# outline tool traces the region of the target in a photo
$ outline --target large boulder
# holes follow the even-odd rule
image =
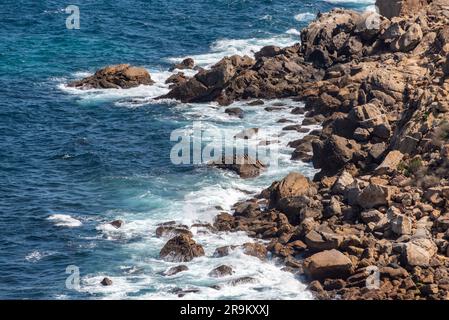
[[[205,253],[203,247],[195,242],[190,236],[182,234],[171,239],[167,242],[160,252],[160,257],[166,261],[175,262],[187,262],[192,260],[196,257],[204,256]]]
[[[405,264],[410,267],[414,267],[418,266],[423,267],[428,267],[431,259],[436,253],[438,249],[434,242],[429,239],[422,238],[418,238],[413,240],[405,245],[405,248],[403,252],[403,259]]]
[[[121,64],[119,65],[112,65],[99,70],[93,75],[83,79],[69,83],[68,86],[83,89],[108,89],[112,88],[119,89],[119,88],[126,89],[139,86],[140,85],[151,85],[155,83],[146,69],[137,67],[130,66],[129,64]]]
[[[279,202],[285,199],[297,198],[303,196],[313,196],[317,192],[316,188],[310,180],[306,177],[301,174],[296,172],[293,172],[288,175],[281,181],[275,182],[271,185],[269,189],[270,193],[270,206],[274,207],[278,207],[280,203]]]
[[[408,14],[413,14],[417,12],[425,6],[429,4],[430,0],[376,0],[376,5],[379,10],[379,14],[386,17],[390,19],[394,17],[402,16]]]
[[[391,191],[390,187],[373,183],[371,183],[358,195],[357,202],[361,207],[365,209],[369,209],[380,206],[384,205],[388,205],[391,197]]]
[[[353,265],[350,259],[338,250],[332,249],[333,250],[323,251],[315,254],[308,258],[304,262],[304,270],[307,275],[313,279],[317,279],[319,280],[329,278],[336,278],[343,279],[348,277],[353,271]]]
[[[357,154],[360,150],[360,145],[353,140],[348,139],[335,135],[333,135],[324,141],[313,141],[312,145],[313,147],[313,156],[312,161],[315,168],[319,169],[321,168],[325,173],[334,174],[347,163],[353,160],[355,154]]]

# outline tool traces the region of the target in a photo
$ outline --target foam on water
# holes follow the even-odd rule
[[[53,222],[55,226],[73,228],[82,226],[82,222],[79,220],[74,218],[69,215],[65,214],[54,214],[50,216],[46,219]]]

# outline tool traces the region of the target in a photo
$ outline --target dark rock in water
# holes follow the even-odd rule
[[[186,235],[179,235],[169,240],[165,245],[160,252],[160,257],[166,261],[177,262],[187,262],[192,260],[196,257],[204,256],[204,250],[202,246],[198,244],[190,237]]]
[[[123,226],[124,222],[121,220],[116,220],[111,222],[110,221],[110,225],[111,225],[118,229],[119,228]]]
[[[176,288],[172,290],[171,289],[170,293],[177,294],[178,297],[183,297],[188,294],[192,293],[196,293],[200,292],[200,290],[195,288],[191,289],[186,289]]]
[[[293,114],[303,114],[305,113],[305,109],[302,107],[296,107],[290,112]]]
[[[101,281],[101,284],[104,286],[111,286],[113,284],[112,280],[106,277]]]
[[[186,58],[186,59],[170,68],[170,71],[172,71],[176,69],[181,69],[179,70],[188,69],[192,69],[195,67],[195,63],[193,59],[191,58]]]
[[[230,285],[235,286],[240,285],[254,283],[258,281],[254,278],[250,277],[241,277],[236,279],[235,279],[228,282]]]
[[[83,89],[107,89],[114,88],[116,89],[121,88],[125,89],[139,86],[140,85],[151,85],[155,83],[146,69],[137,67],[133,67],[128,64],[120,64],[106,67],[97,71],[94,75],[80,80],[69,83],[68,86]]]
[[[281,119],[280,119],[276,122],[279,123],[291,123],[294,121],[287,119],[283,118]]]
[[[167,276],[171,276],[188,270],[188,267],[185,265],[178,265],[180,266],[176,266],[169,269],[164,273]]]
[[[244,139],[247,140],[252,138],[258,134],[259,130],[258,128],[248,128],[250,129],[246,129],[239,133],[234,136],[234,138]]]
[[[309,129],[305,128],[304,128],[300,125],[290,125],[285,127],[281,130],[286,131],[296,131],[302,133],[306,133],[310,131]]]
[[[281,106],[270,106],[263,109],[268,112],[279,111],[285,109],[285,107]]]
[[[168,236],[181,235],[185,235],[189,237],[193,237],[193,235],[190,230],[182,226],[172,225],[168,226],[159,226],[156,230],[156,236],[159,237]]]
[[[212,270],[208,275],[211,277],[221,277],[229,275],[232,275],[234,272],[232,268],[232,267],[226,265],[222,265]]]
[[[267,167],[258,160],[254,160],[247,155],[243,155],[245,156],[222,157],[221,161],[217,161],[210,163],[210,165],[222,169],[233,171],[238,174],[242,179],[257,177]]]
[[[249,106],[255,106],[264,105],[264,101],[262,100],[256,100],[252,101],[246,104]]]
[[[225,109],[225,113],[226,113],[231,116],[235,116],[241,118],[243,118],[244,114],[244,112],[241,108],[235,107],[231,108],[229,108]]]
[[[215,257],[223,257],[229,255],[231,251],[235,249],[238,246],[224,246],[216,249],[213,255]]]

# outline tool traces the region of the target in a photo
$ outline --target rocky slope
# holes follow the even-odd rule
[[[214,228],[219,231],[245,230],[254,237],[270,240],[268,250],[285,261],[286,269],[303,276],[318,299],[448,299],[449,287],[449,161],[449,80],[449,1],[389,1],[377,0],[382,16],[337,9],[321,15],[301,32],[302,43],[289,48],[265,47],[254,58],[234,56],[221,61],[210,70],[202,70],[192,78],[177,82],[167,97],[193,102],[216,100],[224,106],[237,99],[294,97],[305,102],[307,121],[324,120],[322,131],[289,144],[296,148],[293,158],[312,162],[320,171],[312,181],[297,173],[292,173],[263,192],[257,197],[235,205],[233,214],[223,213],[217,217]]]

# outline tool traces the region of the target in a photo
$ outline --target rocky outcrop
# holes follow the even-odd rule
[[[169,240],[161,250],[160,253],[160,257],[166,261],[175,262],[187,262],[192,260],[196,257],[204,256],[204,250],[201,245],[197,244],[192,238],[186,235],[179,235]]]
[[[74,87],[82,89],[120,89],[118,88],[126,89],[139,86],[140,85],[152,85],[154,82],[146,69],[137,67],[130,66],[129,64],[121,64],[106,67],[95,72],[93,76],[88,77],[81,80],[75,81],[68,84],[69,87]]]
[[[254,159],[247,155],[242,156],[234,156],[229,157],[223,156],[220,161],[215,161],[209,164],[210,165],[218,168],[232,171],[238,174],[242,178],[246,179],[247,178],[251,178],[256,177],[262,173],[266,168],[264,164],[258,160]]]
[[[413,14],[428,5],[432,1],[426,0],[376,0],[376,5],[379,10],[380,14],[390,19],[394,17],[402,16],[408,14]]]

